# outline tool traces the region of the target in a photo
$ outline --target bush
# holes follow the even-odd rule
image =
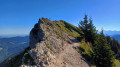
[[[85,43],[84,39],[83,41],[82,39],[81,44],[79,47],[79,51],[78,52],[82,54],[82,56],[86,58],[86,59],[92,63],[94,63],[93,60],[93,51],[90,43]]]

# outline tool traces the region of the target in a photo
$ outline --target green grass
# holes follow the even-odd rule
[[[82,40],[80,47],[79,47],[81,50],[83,55],[84,54],[90,55],[90,52],[93,52],[92,48],[87,44],[83,41]]]
[[[115,63],[116,66],[114,67],[120,67],[120,60],[115,59],[114,63]]]
[[[59,31],[63,31],[68,34],[76,38],[80,36],[77,30],[77,27],[73,26],[73,25],[68,23],[64,21],[65,22],[61,21],[55,21],[51,22],[51,23],[56,26]]]
[[[93,60],[92,56],[93,58],[93,52],[92,48],[90,44],[84,43],[86,42],[82,40],[81,45],[79,47],[79,51],[78,52],[82,54],[82,56],[86,58],[86,59],[92,63],[94,63]]]
[[[64,32],[76,38],[80,36],[79,31],[77,27],[69,23],[62,20],[58,21],[52,21],[46,18],[41,18],[41,20],[47,23],[48,22],[52,23],[55,27],[56,25],[57,30],[61,31],[59,32]]]

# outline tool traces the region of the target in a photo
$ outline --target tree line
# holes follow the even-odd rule
[[[104,32],[103,29],[101,30],[100,34],[96,33],[99,31],[97,31],[95,25],[94,27],[92,18],[88,18],[88,17],[86,14],[81,22],[80,20],[80,23],[78,24],[80,32],[81,31],[83,32],[81,33],[80,34],[83,40],[84,38],[85,42],[88,42],[92,44],[92,47],[91,47],[93,51],[94,52],[90,55],[92,56],[91,60],[93,60],[94,64],[98,67],[110,67],[114,66],[114,62],[115,58],[118,59],[119,59],[120,55],[120,43],[116,40],[109,37],[111,36],[105,36],[103,32]]]

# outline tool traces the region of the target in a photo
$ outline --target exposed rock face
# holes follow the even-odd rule
[[[29,53],[34,60],[34,62],[37,64],[34,66],[47,67],[88,67],[88,64],[86,63],[82,60],[79,58],[83,58],[79,55],[81,54],[76,53],[78,52],[74,50],[76,49],[71,48],[74,47],[71,45],[74,45],[69,43],[72,43],[69,37],[69,35],[63,32],[61,31],[63,30],[57,30],[57,28],[49,22],[51,22],[51,21],[47,19],[43,18],[39,19],[39,20],[37,24],[36,23],[33,29],[31,30],[30,35],[30,43],[31,51],[30,49]],[[76,61],[77,62],[72,62],[72,61]],[[84,65],[84,66],[81,65],[85,64]],[[45,21],[46,20],[48,21]],[[79,46],[79,43],[78,44]],[[72,53],[73,52],[75,53]]]
[[[30,47],[32,48],[36,46],[35,44],[43,40],[44,36],[44,33],[42,29],[41,28],[40,24],[44,24],[43,23],[40,19],[39,22],[36,24],[35,25],[33,29],[31,30],[30,35]]]

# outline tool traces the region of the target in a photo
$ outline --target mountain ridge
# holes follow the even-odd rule
[[[38,22],[39,23],[36,23],[30,33],[29,37],[30,41],[29,43],[30,49],[25,51],[22,53],[16,56],[9,60],[9,58],[2,63],[7,62],[9,62],[5,64],[5,67],[9,67],[26,66],[30,67],[28,66],[35,67],[33,66],[50,67],[62,67],[66,66],[69,67],[80,67],[78,66],[84,67],[88,67],[92,65],[84,58],[78,53],[78,49],[76,49],[80,44],[80,42],[75,38],[80,37],[79,33],[81,33],[78,28],[62,20],[60,21],[52,21],[46,18],[40,18]],[[15,64],[15,60],[17,61]],[[19,58],[21,59],[18,59]],[[32,63],[34,64],[31,64]],[[12,65],[13,64],[15,65]]]
[[[72,25],[64,21],[50,21],[49,19],[45,18],[40,18],[37,24],[35,24],[34,28],[31,30],[30,35],[30,43],[31,51],[30,49],[29,53],[34,60],[36,64],[36,65],[44,67],[62,67],[66,66],[71,67],[77,67],[81,66],[88,67],[90,66],[83,60],[77,58],[82,58],[82,57],[73,47],[73,46],[76,47],[80,45],[79,41],[77,41],[74,37],[78,38],[76,37],[80,36],[78,34],[79,32],[77,27],[75,27]],[[75,46],[74,45],[75,42],[79,42],[77,44],[79,45]],[[70,52],[68,51],[73,50]],[[69,61],[66,61],[67,60]],[[76,62],[73,62],[74,61]]]

